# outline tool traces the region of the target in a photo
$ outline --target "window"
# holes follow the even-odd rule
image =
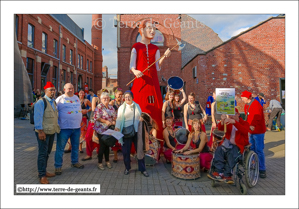
[[[66,47],[67,46],[63,45],[62,50],[63,57],[63,61],[66,62]]]
[[[53,50],[54,48],[53,52],[55,58],[56,57],[58,56],[57,51],[57,47],[58,43],[57,40],[54,39],[53,42]]]
[[[52,77],[52,82],[56,89],[57,89],[57,76],[56,78],[57,74],[57,67],[55,66],[54,65]]]
[[[28,40],[27,44],[28,46],[33,48],[34,46],[34,26],[30,24],[28,24]]]
[[[70,83],[74,84],[73,83],[73,72],[71,72],[71,78]]]
[[[50,69],[50,64],[43,62],[41,64],[41,85],[43,88],[46,84],[47,79],[46,78],[48,73],[49,67]]]
[[[83,56],[81,56],[81,60],[80,65],[81,69],[83,69]]]
[[[78,56],[77,67],[80,68],[80,55],[78,53]]]
[[[63,71],[61,85],[62,83],[61,87],[62,89],[60,90],[63,90],[64,86],[66,82],[66,70],[61,70]]]
[[[16,15],[15,24],[16,29],[15,27],[16,36],[17,40],[18,40],[18,25],[19,19],[18,15]]]
[[[42,35],[42,52],[47,53],[47,34],[43,32]]]
[[[156,30],[155,36],[151,41],[151,43],[156,45],[159,46],[164,46],[164,37],[162,33],[157,29]],[[141,35],[138,33],[136,40],[136,42],[140,42],[141,40]]]
[[[89,60],[87,58],[87,63],[86,68],[87,72],[89,68]]]
[[[86,82],[89,87],[89,78],[87,76],[86,81]]]
[[[93,89],[92,84],[92,78],[90,78],[90,88]]]
[[[70,50],[70,64],[73,64],[73,50]]]
[[[193,78],[196,78],[197,76],[197,67],[196,65],[193,69]]]
[[[30,58],[27,58],[26,61],[26,67],[28,74],[29,77],[31,82],[32,88],[34,85],[33,86],[34,82],[33,84],[34,78],[33,74],[34,70],[34,60]]]
[[[92,61],[90,61],[90,72],[92,72]]]

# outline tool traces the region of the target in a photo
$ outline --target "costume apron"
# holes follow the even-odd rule
[[[134,100],[140,107],[142,111],[147,113],[156,121],[159,128],[157,135],[157,139],[163,139],[162,130],[163,132],[162,123],[162,97],[155,63],[150,69],[143,73],[144,75],[140,78],[135,79],[131,91],[133,92]],[[142,43],[138,42],[131,47],[136,49],[136,69],[142,72],[151,64],[155,61],[155,54],[159,49],[156,45],[148,44],[148,52],[146,45]]]

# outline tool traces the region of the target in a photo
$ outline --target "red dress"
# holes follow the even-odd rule
[[[134,100],[140,107],[142,111],[147,113],[156,121],[159,128],[157,132],[157,139],[163,139],[163,133],[162,135],[163,130],[162,125],[162,105],[163,105],[159,82],[157,72],[156,66],[155,64],[150,67],[150,69],[143,73],[145,75],[140,78],[135,79],[133,86],[131,90],[133,92]],[[149,43],[146,48],[145,44],[138,42],[131,47],[136,49],[136,69],[141,71],[141,72],[145,70],[149,65],[155,62],[155,57],[156,53],[159,49],[156,45]]]

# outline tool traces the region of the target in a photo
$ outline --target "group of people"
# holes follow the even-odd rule
[[[157,72],[161,70],[163,61],[171,55],[171,51],[167,49],[161,58],[160,51],[158,47],[150,42],[155,36],[156,29],[155,23],[147,19],[139,23],[139,32],[142,40],[132,46],[130,60],[130,73],[134,74],[136,79],[130,91],[123,92],[119,87],[114,91],[115,99],[111,101],[107,89],[98,90],[96,95],[90,90],[89,98],[85,98],[84,90],[80,90],[78,96],[74,95],[74,86],[70,83],[65,84],[64,93],[55,100],[55,88],[50,81],[45,85],[45,102],[39,99],[34,106],[35,110],[35,129],[39,148],[38,157],[38,170],[41,184],[49,183],[47,178],[62,174],[63,157],[65,146],[70,139],[71,148],[67,151],[71,152],[71,167],[81,169],[85,166],[78,162],[79,152],[83,152],[82,147],[82,141],[86,142],[86,155],[81,161],[86,161],[92,159],[92,152],[96,147],[98,154],[98,169],[103,170],[112,168],[109,158],[110,147],[105,143],[103,133],[109,129],[121,132],[124,136],[116,142],[112,149],[114,153],[113,163],[118,161],[117,151],[121,150],[125,167],[124,174],[129,175],[131,167],[130,155],[135,153],[138,161],[138,169],[146,178],[150,175],[146,172],[145,162],[146,152],[150,150],[150,145],[155,139],[159,145],[156,151],[157,159],[163,153],[168,163],[172,162],[172,153],[182,153],[186,155],[199,153],[201,169],[206,170],[210,169],[212,157],[211,150],[216,149],[214,157],[217,164],[217,170],[207,176],[216,179],[225,179],[229,184],[232,180],[230,172],[235,162],[230,161],[236,154],[243,151],[247,144],[251,143],[251,148],[258,154],[259,162],[260,176],[266,178],[265,156],[263,151],[264,145],[264,137],[266,129],[262,105],[247,91],[242,92],[241,97],[246,104],[244,109],[246,120],[241,119],[237,109],[235,116],[220,115],[215,112],[215,102],[211,104],[212,128],[223,130],[224,124],[228,124],[224,141],[215,149],[213,136],[209,140],[206,133],[205,123],[208,117],[203,107],[195,100],[195,92],[189,93],[188,98],[182,88],[179,93],[169,88],[163,104]],[[57,138],[55,160],[55,174],[47,172],[47,161],[53,146],[54,136],[57,132]],[[183,127],[183,122],[189,133],[187,143],[179,144],[175,136],[176,129]],[[248,142],[248,132],[250,137]]]

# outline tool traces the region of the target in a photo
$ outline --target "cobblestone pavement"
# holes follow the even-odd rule
[[[84,169],[71,168],[70,153],[65,153],[63,160],[62,175],[51,178],[49,180],[51,184],[101,184],[101,195],[240,195],[239,185],[235,186],[229,185],[222,183],[218,183],[216,187],[211,187],[211,181],[206,177],[207,173],[201,173],[201,178],[194,180],[181,180],[171,175],[171,165],[166,163],[164,157],[161,157],[159,163],[154,166],[147,166],[147,170],[150,176],[147,178],[137,171],[136,159],[132,158],[132,169],[129,175],[123,175],[124,167],[122,154],[118,153],[119,162],[112,164],[114,168],[102,170],[97,169],[97,158],[95,150],[93,153],[92,160],[83,162],[81,160],[85,155],[85,153],[79,155],[79,162],[85,165]],[[285,195],[285,131],[277,132],[267,132],[265,138],[265,148],[267,172],[267,179],[259,179],[258,184],[252,188],[248,188],[248,195]],[[21,120],[17,118],[14,121],[14,184],[39,184],[39,180],[37,176],[37,140],[34,134],[33,127],[28,120]],[[54,159],[56,144],[56,137],[48,163],[48,172],[54,172]],[[112,163],[113,156],[109,155]],[[207,125],[207,130],[211,129]]]

